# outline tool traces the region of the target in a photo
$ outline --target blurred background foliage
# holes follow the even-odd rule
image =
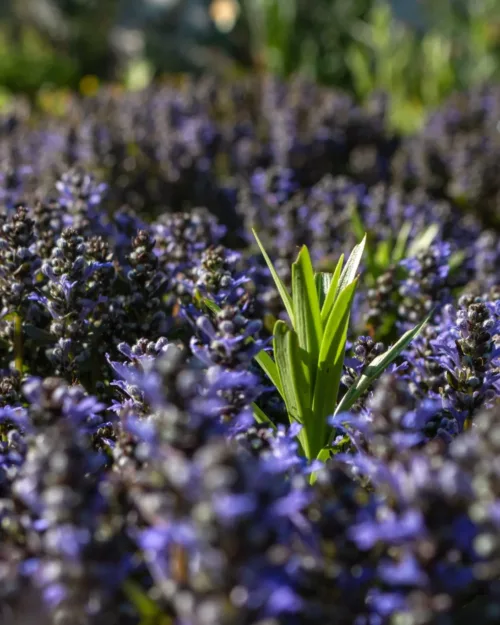
[[[84,95],[94,92],[102,82],[118,82],[128,88],[139,88],[170,74],[216,72],[232,77],[248,71],[271,72],[283,76],[300,73],[321,83],[343,89],[363,101],[379,90],[390,94],[390,121],[397,129],[409,132],[418,129],[427,111],[436,106],[451,92],[498,79],[500,71],[500,2],[495,0],[269,0],[1,0],[0,5],[0,105],[7,105],[12,95],[22,93],[35,102],[47,101],[39,95],[60,90],[80,90]]]

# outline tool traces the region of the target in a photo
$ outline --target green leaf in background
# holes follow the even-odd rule
[[[387,249],[390,248],[391,241],[390,237],[381,241],[377,244],[371,243],[374,238],[370,232],[367,232],[355,203],[351,205],[351,227],[359,243],[361,243],[365,237],[368,244],[366,246],[366,266],[369,280],[374,281],[381,272],[380,268],[385,265],[384,258],[387,254]]]
[[[436,237],[439,233],[439,226],[436,224],[432,224],[423,231],[420,235],[416,237],[408,247],[408,249],[406,253],[406,257],[414,257],[419,253],[428,249]]]
[[[370,273],[374,278],[381,274],[391,263],[392,243],[391,237],[380,241],[379,241],[375,248],[375,252],[372,257],[373,259],[373,267],[370,268]]]
[[[405,221],[402,225],[398,233],[394,247],[392,257],[392,262],[397,263],[401,261],[405,256],[409,238],[413,224],[409,221]]]
[[[450,272],[453,272],[461,266],[467,255],[467,253],[463,250],[458,250],[452,254],[449,260],[449,264]]]
[[[221,312],[221,308],[214,302],[208,298],[204,298],[203,301],[206,306],[209,310],[215,314],[217,314]]]
[[[276,271],[272,262],[266,252],[264,247],[254,229],[252,231],[259,247],[273,278],[273,279],[282,299],[282,300],[292,324],[294,324],[294,312],[292,299],[285,286]]]
[[[338,405],[335,414],[348,411],[361,396],[370,386],[377,377],[389,366],[420,332],[423,327],[428,321],[434,312],[432,310],[421,323],[418,324],[412,329],[403,334],[397,342],[383,354],[377,356],[366,369],[358,380],[351,387]]]
[[[343,265],[344,259],[344,255],[342,254],[337,264],[334,272],[331,281],[321,312],[321,320],[323,325],[326,325],[335,302],[338,291],[338,286]]]
[[[244,6],[250,28],[253,52],[257,56],[265,60],[266,69],[276,74],[285,75],[290,64],[290,58],[291,46],[296,28],[296,15],[297,11],[296,0],[288,0],[284,2],[280,0],[246,0]]]
[[[140,625],[171,625],[172,621],[170,617],[162,612],[161,608],[157,605],[155,601],[148,596],[147,592],[136,583],[131,581],[126,581],[124,585],[124,591],[128,598],[137,611],[140,618]]]
[[[355,200],[350,207],[350,220],[352,231],[356,237],[359,242],[361,242],[365,236],[366,230],[358,210]],[[370,254],[370,248],[366,251]]]
[[[359,97],[363,98],[367,98],[374,89],[374,79],[370,65],[370,59],[368,55],[360,46],[354,43],[347,47],[345,54],[345,62],[351,74],[355,90]]]

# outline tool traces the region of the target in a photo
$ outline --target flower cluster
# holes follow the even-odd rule
[[[297,80],[287,84],[262,76],[228,85],[214,78],[122,94],[105,88],[90,98],[69,98],[71,115],[56,118],[45,112],[30,118],[21,106],[0,121],[0,622],[5,625],[36,620],[49,625],[443,625],[463,620],[494,624],[500,612],[500,411],[500,253],[496,90],[461,95],[434,115],[421,135],[405,138],[388,132],[382,99],[363,109],[343,95]],[[370,380],[349,411],[329,416],[328,444],[309,460],[303,456],[303,423],[289,423],[279,376],[272,376],[273,324],[289,322],[278,292],[252,236],[255,228],[286,288],[294,280],[290,266],[299,246],[307,244],[315,267],[327,274],[367,231],[367,243],[352,313],[343,370],[338,372],[340,401],[364,376]],[[428,315],[428,323],[379,379],[369,375],[393,341]]]

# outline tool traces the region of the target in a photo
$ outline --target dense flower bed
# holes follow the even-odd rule
[[[137,94],[99,93],[95,98],[71,102],[65,118],[32,115],[21,107],[0,119],[1,210],[0,247],[0,623],[188,625],[415,625],[456,623],[471,600],[480,622],[498,622],[500,611],[500,238],[495,230],[500,216],[498,90],[458,96],[431,118],[422,135],[404,140],[385,131],[383,96],[363,110],[341,95],[299,82],[285,85],[267,79],[226,86],[212,80]],[[349,411],[331,417],[333,444],[315,462],[305,459],[298,437],[302,424],[290,424],[280,394],[253,359],[263,349],[272,354],[273,321],[287,318],[268,269],[250,233],[255,227],[286,286],[299,245],[307,244],[315,265],[327,273],[367,232],[368,240],[353,310],[341,385],[342,397],[377,356],[430,313],[422,332]],[[254,422],[255,405],[272,419],[274,427]]]

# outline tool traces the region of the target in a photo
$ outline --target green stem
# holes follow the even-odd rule
[[[22,374],[23,368],[23,342],[22,319],[20,315],[17,311],[14,316],[14,346],[15,366],[18,371]]]

